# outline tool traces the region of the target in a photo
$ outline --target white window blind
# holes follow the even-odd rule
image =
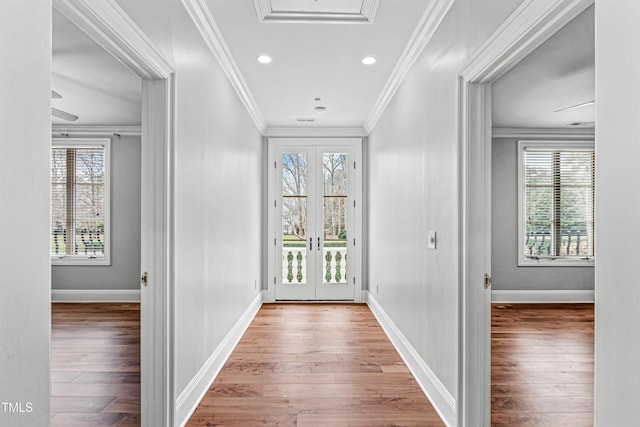
[[[595,154],[591,144],[585,145],[566,146],[556,143],[556,147],[551,147],[547,144],[521,143],[521,177],[522,181],[520,242],[521,260],[559,259],[570,260],[590,259],[594,257],[594,182]]]
[[[79,261],[108,260],[108,210],[108,143],[91,140],[73,141],[66,140],[62,142],[54,141],[51,153],[51,181],[52,185],[51,196],[52,209],[51,232],[51,253],[54,260]]]

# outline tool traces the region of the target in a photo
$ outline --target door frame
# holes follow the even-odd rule
[[[275,302],[275,284],[276,279],[275,250],[278,237],[274,226],[276,222],[274,204],[276,200],[274,169],[276,169],[275,159],[276,145],[325,146],[349,146],[354,147],[357,176],[355,184],[354,198],[355,204],[355,226],[354,237],[356,241],[356,253],[353,261],[355,271],[354,298],[353,302],[362,302],[362,276],[363,238],[362,234],[363,226],[363,189],[362,138],[268,138],[267,142],[268,146],[267,167],[268,174],[267,179],[267,236],[266,246],[267,258],[267,276],[266,280],[267,286],[266,294],[264,298],[264,302]]]
[[[175,95],[175,67],[160,52],[115,0],[53,0],[53,6],[97,43],[142,79],[142,109],[141,144],[142,148],[141,177],[141,272],[148,272],[148,286],[141,286],[141,414],[143,427],[173,426],[175,408],[174,367],[174,187]]]
[[[459,134],[461,182],[460,195],[461,217],[459,312],[459,347],[457,407],[457,426],[490,426],[490,376],[491,364],[490,341],[490,322],[491,290],[484,287],[484,275],[491,272],[491,154],[492,136],[491,113],[491,84],[592,4],[595,0],[525,0],[488,39],[465,64],[459,73]]]

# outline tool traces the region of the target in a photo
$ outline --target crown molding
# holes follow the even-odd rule
[[[403,51],[398,61],[363,126],[367,134],[371,133],[373,129],[402,83],[413,65],[430,40],[451,7],[455,0],[433,0],[429,4],[410,39]]]
[[[565,139],[572,138],[583,139],[595,139],[595,128],[494,128],[492,131],[492,138],[560,138]]]
[[[297,127],[268,127],[263,134],[265,137],[365,137],[366,133],[363,128],[351,127],[315,127],[311,128]]]
[[[81,136],[104,136],[109,137],[114,136],[141,136],[141,126],[86,126],[78,125],[80,126],[68,125],[52,125],[52,137]]]
[[[379,4],[379,0],[362,0],[362,7],[360,13],[349,13],[325,12],[321,13],[315,12],[287,11],[281,11],[273,10],[271,0],[254,0],[257,15],[260,22],[285,22],[308,23],[373,23]]]
[[[144,79],[166,79],[173,73],[175,68],[171,62],[165,58],[147,36],[133,21],[115,0],[53,0],[53,6],[97,43],[132,71]]]
[[[212,16],[210,11],[203,0],[182,0],[182,3],[210,50],[218,61],[258,129],[263,134],[267,127],[265,120],[256,103],[219,29]]]
[[[594,3],[594,0],[525,0],[507,20],[478,48],[461,69],[459,74],[467,81],[476,83],[494,81],[519,62],[570,21]],[[522,40],[535,40],[535,43],[522,43]]]

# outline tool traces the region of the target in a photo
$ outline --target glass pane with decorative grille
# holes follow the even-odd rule
[[[303,153],[283,153],[282,159],[282,283],[301,284],[307,284],[307,255],[308,223],[307,196],[308,162],[307,155]]]
[[[323,155],[323,170],[322,174],[324,194],[323,211],[323,283],[347,283],[347,212],[348,190],[348,155],[344,153],[325,153]]]

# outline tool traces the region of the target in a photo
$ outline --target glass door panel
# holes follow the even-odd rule
[[[354,288],[350,266],[350,252],[349,237],[353,243],[353,238],[348,231],[353,229],[353,218],[354,214],[352,177],[353,165],[351,150],[326,147],[318,147],[317,151],[319,199],[319,206],[317,230],[321,236],[321,258],[317,261],[322,267],[317,279],[316,294],[318,300],[352,300],[354,296]]]
[[[307,221],[308,215],[307,192],[307,180],[308,162],[307,155],[303,153],[283,153],[282,158],[282,275],[283,283],[307,284],[307,249],[308,231]]]
[[[353,300],[355,296],[355,263],[358,259],[355,250],[355,204],[354,200],[355,184],[354,147],[338,145],[326,146],[307,144],[296,145],[283,143],[274,148],[272,159],[274,163],[273,187],[274,193],[273,207],[275,214],[271,223],[275,226],[273,261],[275,290],[274,294],[275,300]]]
[[[348,174],[347,165],[349,156],[345,153],[323,153],[322,179],[323,183],[323,210],[322,215],[323,245],[323,283],[347,283],[347,224]]]
[[[315,163],[315,152],[311,148],[289,149],[283,147],[276,155],[276,192],[278,199],[275,203],[278,234],[276,240],[279,255],[276,270],[276,299],[311,300],[315,299],[315,250],[314,242],[315,236],[315,204],[314,200],[315,186],[314,173],[316,168]]]

